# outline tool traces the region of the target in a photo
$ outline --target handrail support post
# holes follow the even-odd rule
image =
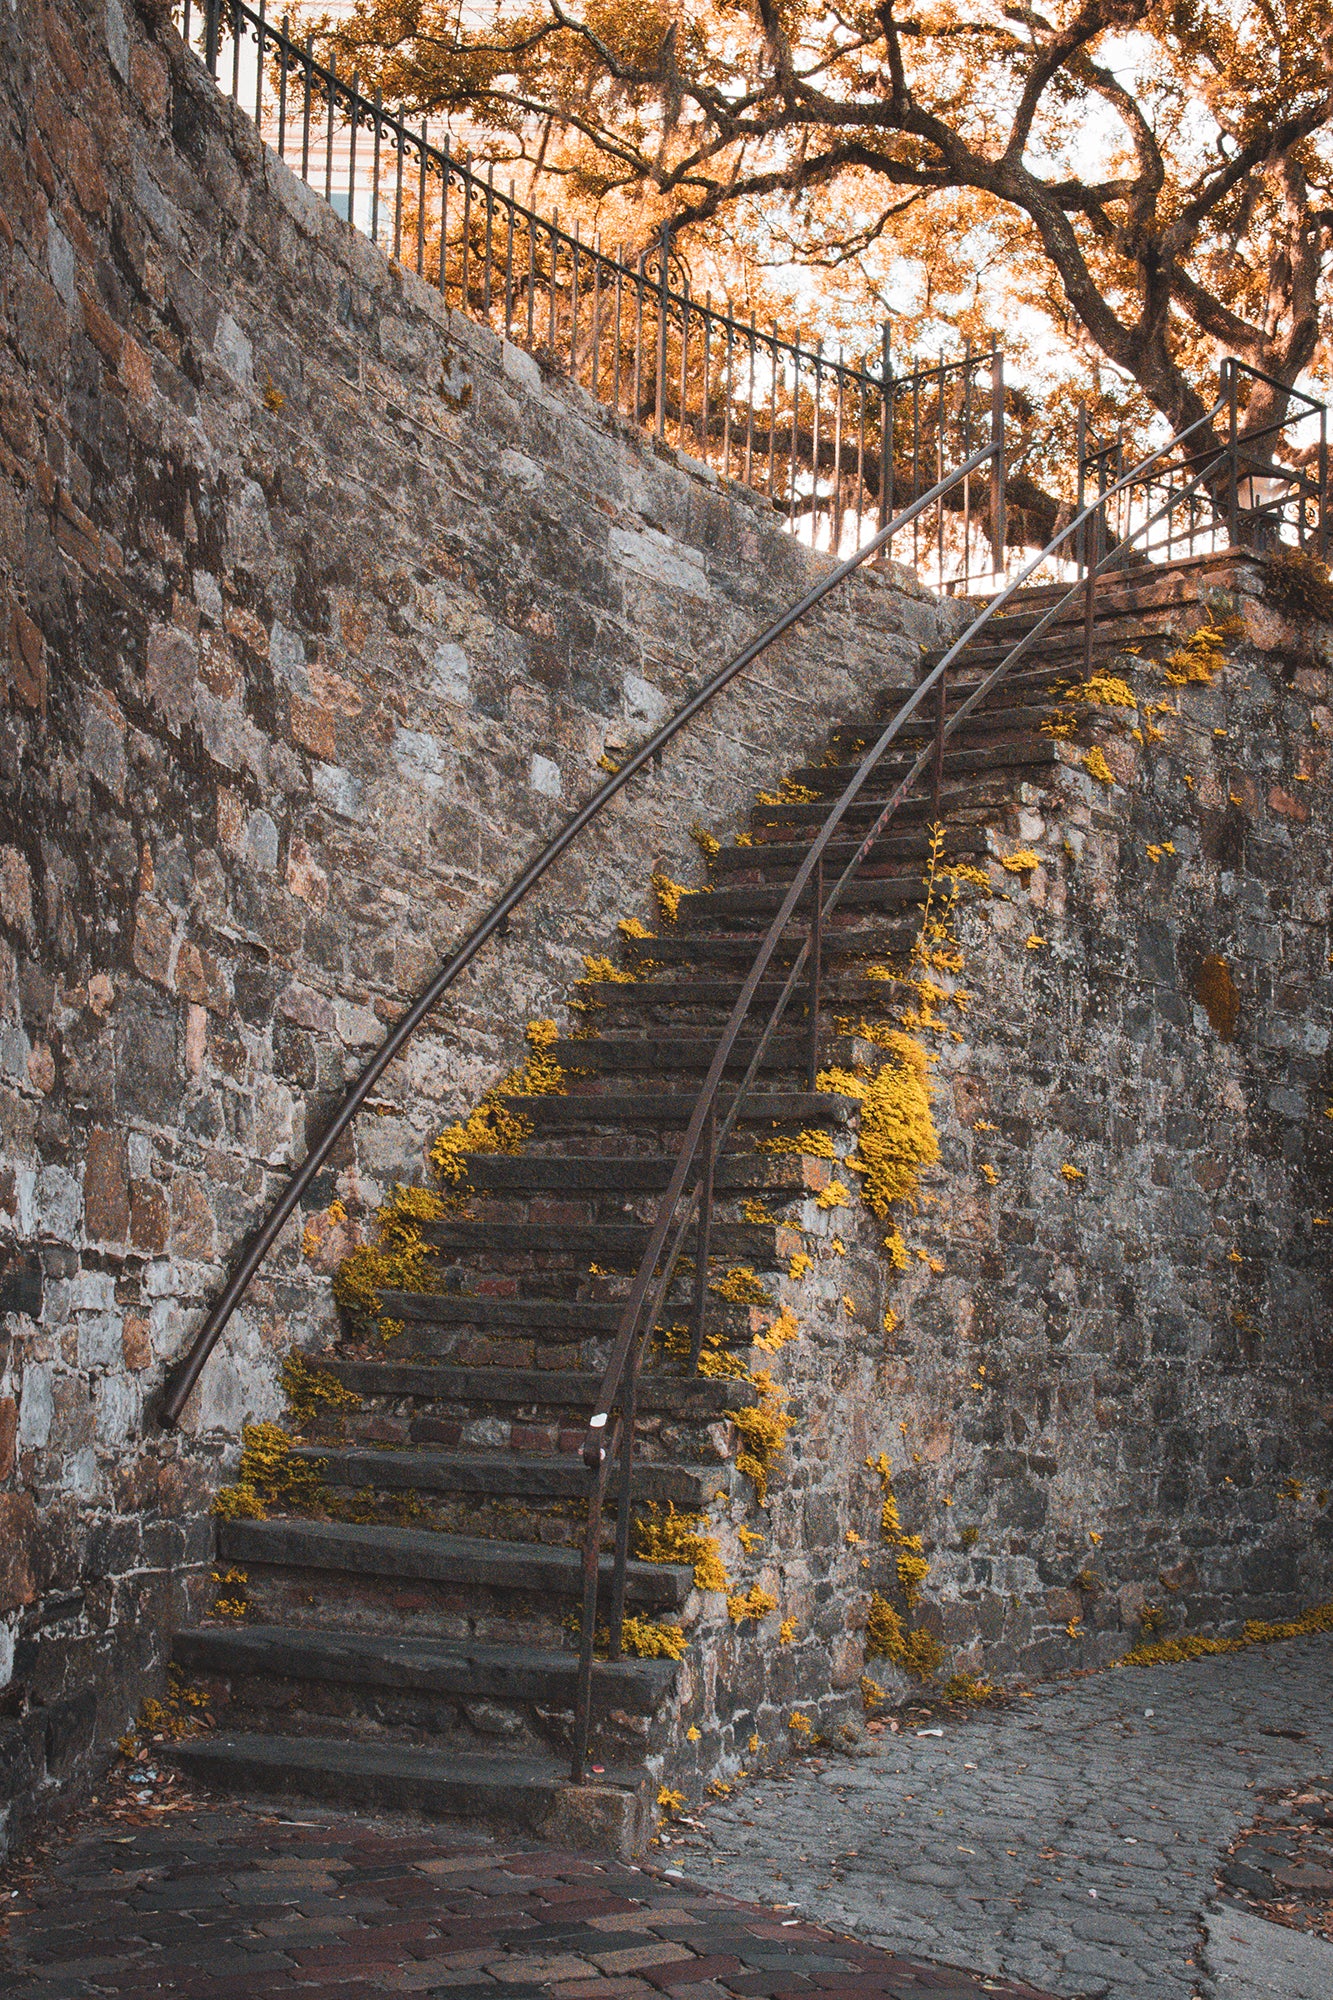
[[[810,928],[808,1021],[807,1028],[806,1089],[815,1092],[818,1070],[823,948],[824,864],[822,854],[816,867],[812,888],[813,900]]]
[[[711,1249],[716,1158],[716,1098],[708,1111],[702,1137],[702,1163],[698,1195],[695,1247],[695,1261],[689,1366],[692,1374],[698,1367],[702,1350],[706,1318],[708,1268]]]

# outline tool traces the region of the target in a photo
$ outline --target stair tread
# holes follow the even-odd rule
[[[568,1762],[525,1752],[505,1754],[445,1750],[429,1745],[306,1736],[215,1732],[173,1745],[171,1755],[188,1767],[259,1762],[296,1772],[320,1770],[347,1777],[366,1774],[416,1783],[421,1780],[455,1781],[470,1788],[492,1788],[498,1793],[519,1789],[568,1786]],[[601,1789],[635,1789],[644,1781],[642,1773],[629,1768],[608,1768],[584,1782]]]
[[[608,1092],[535,1097],[513,1094],[505,1101],[537,1126],[601,1122],[687,1122],[694,1108],[697,1093],[689,1091]],[[769,1092],[750,1096],[743,1107],[738,1122],[848,1125],[858,1108],[856,1100],[842,1094],[815,1092]],[[653,981],[643,981],[617,991],[647,995],[654,992]],[[718,1107],[723,1113],[730,1107],[733,1092],[723,1090]],[[738,982],[726,982],[726,991],[738,991]],[[687,991],[693,982],[678,982]]]
[[[480,1368],[375,1361],[361,1362],[332,1357],[325,1365],[344,1383],[372,1395],[429,1397],[444,1402],[467,1403],[485,1401],[592,1410],[602,1377],[589,1371]],[[671,1409],[694,1404],[722,1412],[732,1408],[747,1407],[757,1400],[757,1393],[749,1383],[729,1378],[671,1376],[649,1369],[639,1377],[638,1402],[642,1409]]]
[[[553,1454],[509,1449],[451,1451],[418,1447],[377,1448],[373,1446],[308,1444],[295,1447],[293,1455],[322,1467],[320,1476],[330,1484],[398,1490],[435,1490],[477,1494],[548,1493],[581,1497],[587,1492],[587,1474],[580,1458],[570,1452]],[[634,1486],[664,1497],[710,1497],[719,1485],[719,1466],[642,1462],[636,1464]],[[609,1477],[610,1491],[617,1487],[615,1471]]]
[[[467,1177],[478,1192],[520,1189],[571,1191],[657,1192],[665,1188],[678,1162],[674,1155],[591,1155],[522,1153],[514,1155],[468,1154]],[[799,1154],[722,1153],[716,1160],[716,1185],[720,1191],[739,1188],[762,1188],[771,1193],[802,1190],[803,1181]]]
[[[365,1680],[395,1687],[484,1694],[513,1699],[539,1697],[551,1687],[572,1694],[578,1665],[578,1654],[524,1645],[477,1644],[426,1637],[269,1625],[188,1628],[175,1636],[180,1664],[205,1671],[262,1672],[297,1679]],[[635,1701],[640,1713],[651,1713],[673,1685],[679,1669],[673,1660],[626,1658],[594,1662],[594,1684],[622,1705]]]
[[[477,1582],[507,1589],[550,1590],[563,1587],[567,1595],[580,1595],[582,1588],[582,1554],[579,1548],[513,1542],[391,1525],[317,1521],[297,1516],[282,1516],[261,1520],[224,1520],[218,1523],[218,1553],[224,1560],[438,1582]],[[680,1608],[693,1586],[693,1570],[687,1566],[630,1560],[626,1571],[628,1595],[655,1608]],[[609,1581],[613,1559],[606,1555],[601,1564],[604,1580]]]

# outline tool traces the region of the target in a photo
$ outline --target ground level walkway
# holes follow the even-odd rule
[[[926,1719],[880,1737],[872,1757],[805,1760],[780,1780],[757,1780],[709,1808],[681,1837],[681,1865],[738,1895],[782,1899],[864,1939],[1029,1980],[1063,1995],[1109,1995],[1111,2000],[1269,2000],[1332,2000],[1333,1976],[1333,1637],[1321,1635],[1174,1666],[1112,1670],[1038,1690],[1033,1698],[942,1728]],[[1263,1921],[1277,1910],[1299,1931]]]
[[[909,1718],[845,1756],[804,1758],[781,1777],[759,1777],[670,1825],[647,1870],[546,1851],[512,1852],[439,1830],[295,1807],[283,1810],[190,1798],[154,1764],[114,1774],[86,1819],[7,1877],[0,1906],[0,1989],[8,2000],[286,1999],[303,1993],[352,2000],[402,1993],[477,2000],[808,2000],[878,1994],[888,2000],[1094,1995],[1132,2000],[1328,2000],[1333,1991],[1333,1638],[1324,1636],[1184,1665],[1092,1675],[962,1719]]]

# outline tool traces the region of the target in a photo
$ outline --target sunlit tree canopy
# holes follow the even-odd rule
[[[1333,245],[1333,12],[1324,0],[1075,0],[1042,8],[980,0],[823,4],[799,0],[363,0],[334,31],[343,60],[417,114],[449,115],[484,153],[610,244],[640,250],[668,223],[696,278],[766,308],[786,285],[796,310],[817,311],[822,331],[864,340],[887,312],[899,347],[954,334],[1026,346],[1035,368],[1054,351],[1074,360],[1119,404],[1182,426],[1204,414],[1219,357],[1229,351],[1285,383],[1328,376],[1333,346],[1325,275]]]

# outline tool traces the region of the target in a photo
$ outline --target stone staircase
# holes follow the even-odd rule
[[[620,976],[580,983],[584,1027],[547,1051],[566,1073],[561,1094],[512,1096],[530,1131],[521,1151],[471,1156],[467,1211],[424,1222],[429,1289],[385,1292],[379,1308],[402,1328],[390,1341],[355,1315],[319,1367],[357,1401],[307,1432],[293,1455],[316,1474],[331,1505],[218,1522],[218,1570],[243,1572],[244,1616],[215,1618],[176,1635],[174,1662],[206,1695],[217,1726],[177,1748],[191,1776],[232,1790],[406,1809],[628,1854],[648,1837],[659,1784],[678,1770],[684,1686],[700,1679],[698,1658],[629,1657],[596,1665],[590,1781],[576,1788],[566,1778],[574,1693],[585,1477],[578,1452],[623,1297],[720,1025],[790,876],[863,745],[902,699],[886,691],[868,715],[832,731],[826,761],[796,769],[779,802],[753,805],[748,833],[714,855],[709,892],[686,895],[661,935],[623,938]],[[810,1192],[809,1159],[756,1147],[760,1137],[817,1131],[852,1149],[855,1102],[804,1087],[809,1037],[799,992],[718,1168],[711,1265],[767,1278],[784,1271],[805,1238],[777,1212]],[[950,858],[978,857],[1021,782],[1038,782],[1064,749],[1048,732],[1053,684],[1082,670],[1082,624],[1067,619],[966,724],[945,757],[941,806]],[[748,1379],[695,1375],[657,1346],[641,1383],[634,1507],[700,1514],[749,1494],[728,1416],[757,1398]],[[886,996],[869,964],[906,964],[919,922],[933,805],[927,796],[905,804],[826,931],[820,1064],[852,1059],[837,1021]],[[1096,658],[1150,632],[1164,593],[1158,576],[1103,589],[1097,609]],[[647,1622],[685,1615],[696,1585],[689,1563],[632,1560],[627,1609]],[[1051,593],[1030,592],[965,655],[954,684],[956,701],[1046,609]],[[827,856],[842,861],[932,727],[927,715],[911,724]],[[746,1307],[709,1293],[709,1350],[745,1356],[755,1327]],[[770,998],[800,938],[794,933],[758,999]],[[669,1302],[667,1320],[688,1313],[689,1271]],[[731,1067],[739,1073],[754,1044],[741,1042]],[[608,1513],[624,1500],[611,1477]]]

